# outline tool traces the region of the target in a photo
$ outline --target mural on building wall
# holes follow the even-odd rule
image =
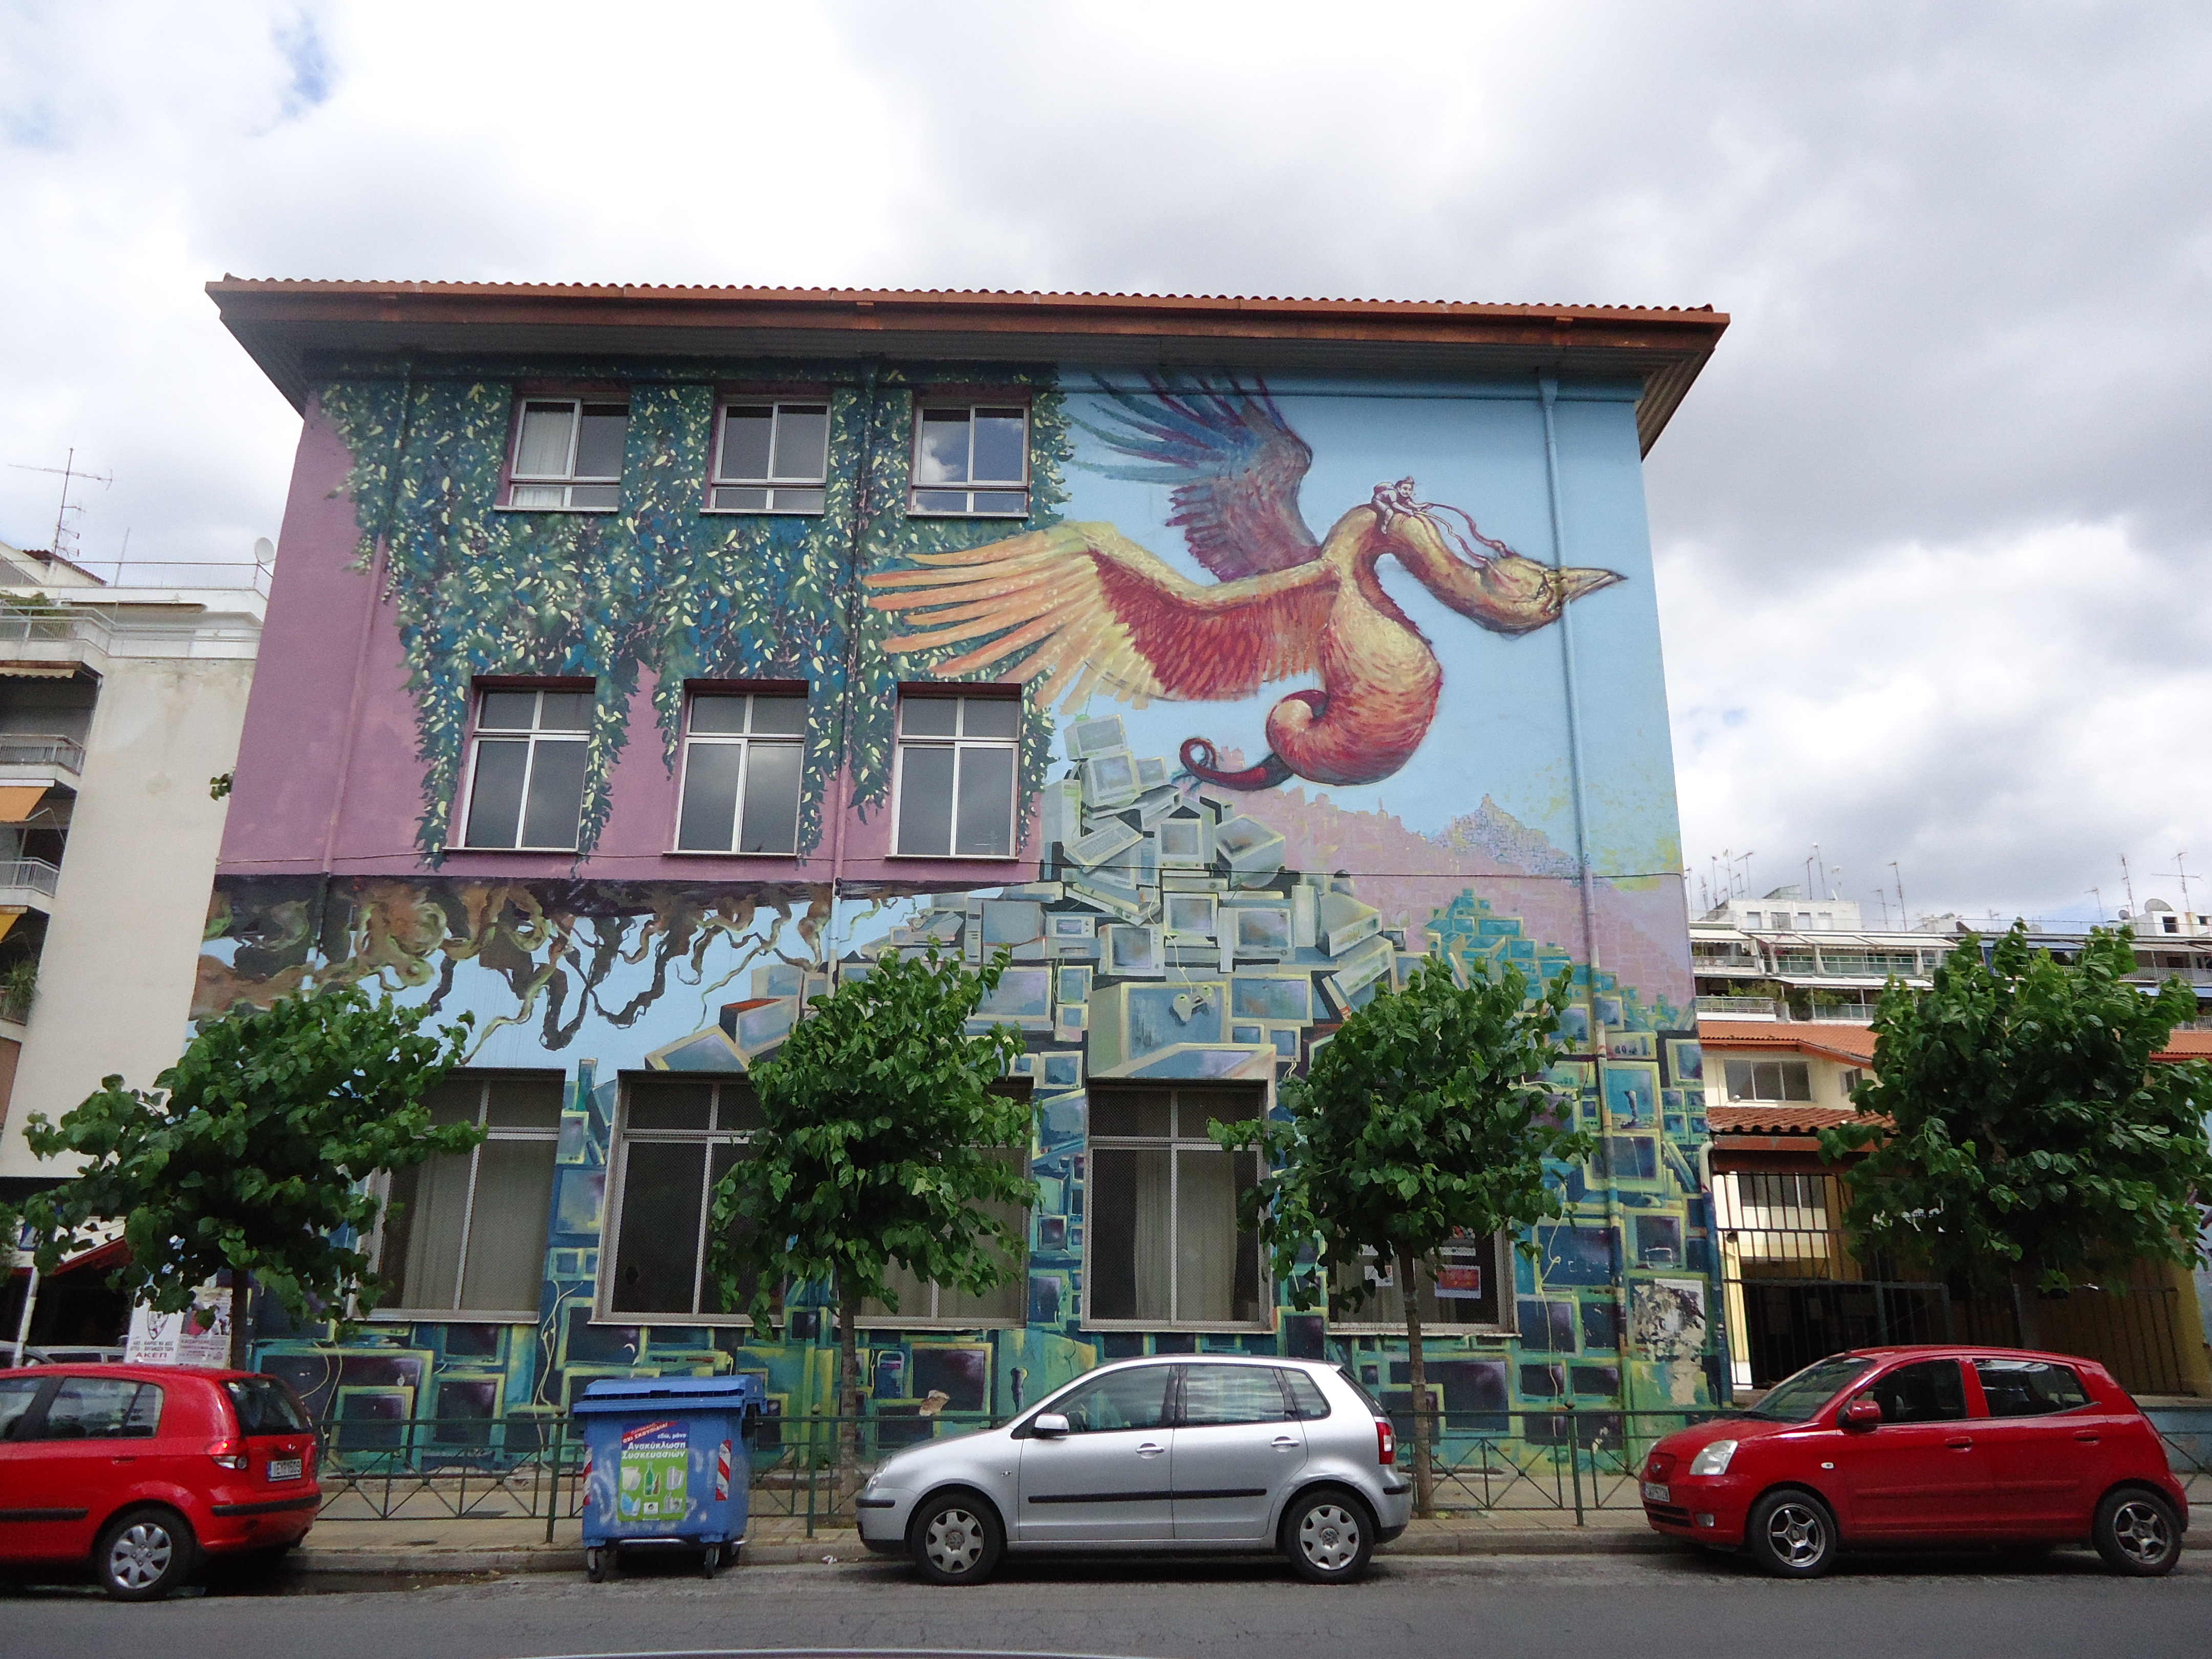
[[[418,1415],[519,1424],[521,1445],[596,1375],[757,1370],[780,1413],[826,1403],[835,1349],[809,1295],[775,1343],[726,1324],[622,1324],[598,1301],[621,1073],[735,1074],[772,1057],[811,996],[896,951],[1012,953],[987,1015],[1020,1029],[1038,1117],[1024,1321],[1006,1329],[868,1332],[870,1413],[886,1419],[1013,1409],[1103,1358],[1143,1352],[1330,1352],[1387,1397],[1406,1390],[1401,1337],[1284,1312],[1267,1331],[1085,1331],[1087,1085],[1095,1079],[1273,1084],[1425,954],[1575,975],[1574,1059],[1553,1080],[1603,1144],[1592,1165],[1559,1170],[1571,1211],[1518,1260],[1498,1328],[1437,1337],[1429,1362],[1449,1409],[1469,1432],[1502,1432],[1506,1412],[1709,1403],[1717,1387],[1701,1070],[1689,1001],[1672,797],[1630,400],[1591,404],[1589,419],[1625,422],[1618,499],[1582,505],[1586,567],[1522,557],[1554,534],[1528,398],[1363,399],[1338,388],[1188,379],[1127,386],[994,365],[831,388],[830,487],[818,518],[702,514],[714,375],[632,376],[622,511],[583,516],[493,510],[519,370],[477,380],[332,385],[317,405],[346,442],[360,544],[329,554],[382,567],[414,708],[423,872],[403,877],[223,877],[214,896],[198,1014],[341,978],[479,1020],[474,1066],[561,1071],[568,1082],[536,1327],[436,1320],[382,1325],[345,1349],[270,1330],[261,1351],[322,1409],[365,1427]],[[823,843],[830,782],[841,771],[862,818],[889,808],[897,686],[921,678],[1022,680],[1021,878],[933,890],[926,866],[875,864],[836,880],[613,880],[602,854],[617,768],[677,766],[687,679],[804,678],[811,690],[800,852]],[[475,675],[592,675],[599,688],[574,878],[455,876],[441,868]],[[1017,536],[1001,521],[909,518],[904,511],[916,390],[988,381],[1030,389],[1031,515]],[[1589,806],[1570,787],[1556,621],[1576,611],[1593,724]],[[1589,967],[1577,838],[1603,870],[1590,904],[1603,968]],[[1314,498],[1356,503],[1316,538],[1298,505]],[[660,752],[625,753],[629,723],[652,711]]]
[[[1395,774],[1427,737],[1444,672],[1430,641],[1378,582],[1376,563],[1393,558],[1449,609],[1494,634],[1516,637],[1553,624],[1571,601],[1624,579],[1613,570],[1543,566],[1484,533],[1463,509],[1419,500],[1413,477],[1379,483],[1317,541],[1302,517],[1298,494],[1313,455],[1265,389],[1154,382],[1147,399],[1104,387],[1106,423],[1084,427],[1127,463],[1085,462],[1107,477],[1171,485],[1170,524],[1181,527],[1191,554],[1217,580],[1196,585],[1108,523],[1072,523],[1041,528],[974,549],[914,556],[921,568],[872,572],[872,607],[901,613],[910,631],[886,643],[895,653],[962,648],[933,669],[940,677],[987,674],[1032,684],[1040,702],[1079,707],[1094,690],[1125,702],[1242,700],[1277,680],[1318,677],[1321,685],[1285,696],[1267,714],[1267,753],[1253,766],[1223,771],[1214,743],[1194,737],[1179,745],[1184,772],[1240,791],[1269,788],[1293,775],[1334,786],[1371,784]]]

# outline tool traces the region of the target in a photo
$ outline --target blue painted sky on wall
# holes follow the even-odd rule
[[[1680,865],[1656,610],[1632,403],[1576,399],[1558,404],[1556,422],[1567,520],[1567,562],[1617,570],[1627,581],[1578,599],[1571,609],[1582,695],[1593,860],[1604,872],[1639,875]],[[1417,831],[1432,834],[1488,797],[1566,853],[1575,846],[1560,628],[1555,625],[1513,640],[1486,632],[1449,610],[1392,561],[1381,568],[1384,588],[1428,637],[1445,670],[1442,699],[1426,740],[1404,769],[1373,786],[1328,788],[1329,798],[1350,810],[1389,810]],[[1421,499],[1462,507],[1482,529],[1528,556],[1549,562],[1552,535],[1540,410],[1532,388],[1397,387],[1389,395],[1287,379],[1269,383],[1284,417],[1315,452],[1299,499],[1307,525],[1319,538],[1345,511],[1368,502],[1374,487],[1411,474]],[[1079,431],[1066,518],[1108,521],[1196,582],[1212,581],[1169,525],[1170,487],[1105,477],[1080,463],[1120,459],[1094,437]],[[1201,735],[1255,760],[1267,747],[1263,728],[1269,708],[1311,678],[1281,681],[1240,703],[1157,703],[1125,713],[1136,752],[1174,759],[1183,739]],[[1096,426],[1103,401],[1083,369],[1063,371],[1072,416]],[[1095,695],[1093,711],[1121,707]]]

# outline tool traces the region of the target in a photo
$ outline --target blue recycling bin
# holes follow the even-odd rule
[[[582,1528],[588,1577],[599,1583],[621,1547],[686,1546],[703,1550],[703,1571],[710,1577],[745,1540],[751,1447],[766,1397],[762,1379],[752,1376],[611,1378],[591,1382],[572,1407],[586,1447]]]

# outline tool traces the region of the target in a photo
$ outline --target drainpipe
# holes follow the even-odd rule
[[[1610,1141],[1613,1127],[1607,1085],[1607,1042],[1596,1015],[1601,954],[1595,932],[1594,882],[1589,848],[1582,718],[1571,605],[1562,607],[1559,623],[1567,710],[1571,791],[1574,807],[1577,882],[1585,955],[1589,977],[1590,1027],[1601,1136],[1607,1138],[1601,1150],[1606,1179],[1605,1209],[1609,1235],[1618,1240],[1616,1297],[1623,1410],[1633,1413],[1630,1339],[1627,1241]],[[1543,427],[1554,570],[1564,570],[1566,564],[1565,531],[1555,422],[1557,374],[1547,371],[1537,375]]]

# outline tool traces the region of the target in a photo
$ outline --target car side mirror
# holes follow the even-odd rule
[[[1849,1402],[1841,1414],[1840,1425],[1846,1430],[1861,1431],[1871,1430],[1880,1425],[1883,1420],[1882,1408],[1872,1399],[1861,1398]]]
[[[1056,1438],[1066,1436],[1070,1431],[1070,1425],[1066,1416],[1057,1413],[1042,1413],[1034,1419],[1030,1425],[1032,1433],[1039,1437]]]

